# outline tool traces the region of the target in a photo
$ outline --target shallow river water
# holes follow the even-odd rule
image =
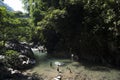
[[[58,73],[57,68],[57,67],[55,63],[56,62],[64,63],[64,65],[60,66],[59,69],[61,72],[60,76],[61,74],[62,76],[62,80],[120,80],[120,71],[115,69],[108,68],[103,66],[98,66],[88,67],[83,65],[79,63],[74,61],[72,63],[70,59],[63,59],[49,58],[45,55],[47,55],[47,53],[42,53],[40,52],[36,49],[33,50],[35,55],[37,59],[37,64],[31,69],[27,70],[28,73],[36,73],[40,75],[45,79],[43,80],[53,80],[54,77],[60,74]],[[50,64],[52,63],[52,68]]]

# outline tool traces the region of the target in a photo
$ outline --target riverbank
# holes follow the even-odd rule
[[[120,71],[113,69],[108,68],[106,67],[100,66],[96,66],[89,68],[86,67],[76,62],[72,62],[74,63],[70,63],[65,66],[60,67],[62,78],[62,80],[120,80]],[[48,65],[50,64],[42,64],[40,65],[39,65],[33,68],[34,69],[27,70],[28,73],[36,73],[40,75],[45,79],[43,80],[51,80],[58,75],[58,73],[55,66],[52,68]],[[71,70],[71,73],[67,68],[68,66]]]

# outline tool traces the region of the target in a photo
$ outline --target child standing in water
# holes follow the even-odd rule
[[[71,60],[73,63],[74,54],[71,54]]]

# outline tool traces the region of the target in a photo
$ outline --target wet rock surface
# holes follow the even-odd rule
[[[8,49],[14,50],[20,52],[21,55],[24,55],[32,59],[34,59],[34,55],[31,49],[31,48],[28,43],[24,42],[10,41],[8,42],[7,42],[5,46],[6,46],[7,50]]]

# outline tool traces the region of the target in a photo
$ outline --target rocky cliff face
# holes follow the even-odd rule
[[[14,11],[10,6],[6,4],[1,0],[0,1],[0,6],[2,6],[7,7],[5,8],[9,11]]]

